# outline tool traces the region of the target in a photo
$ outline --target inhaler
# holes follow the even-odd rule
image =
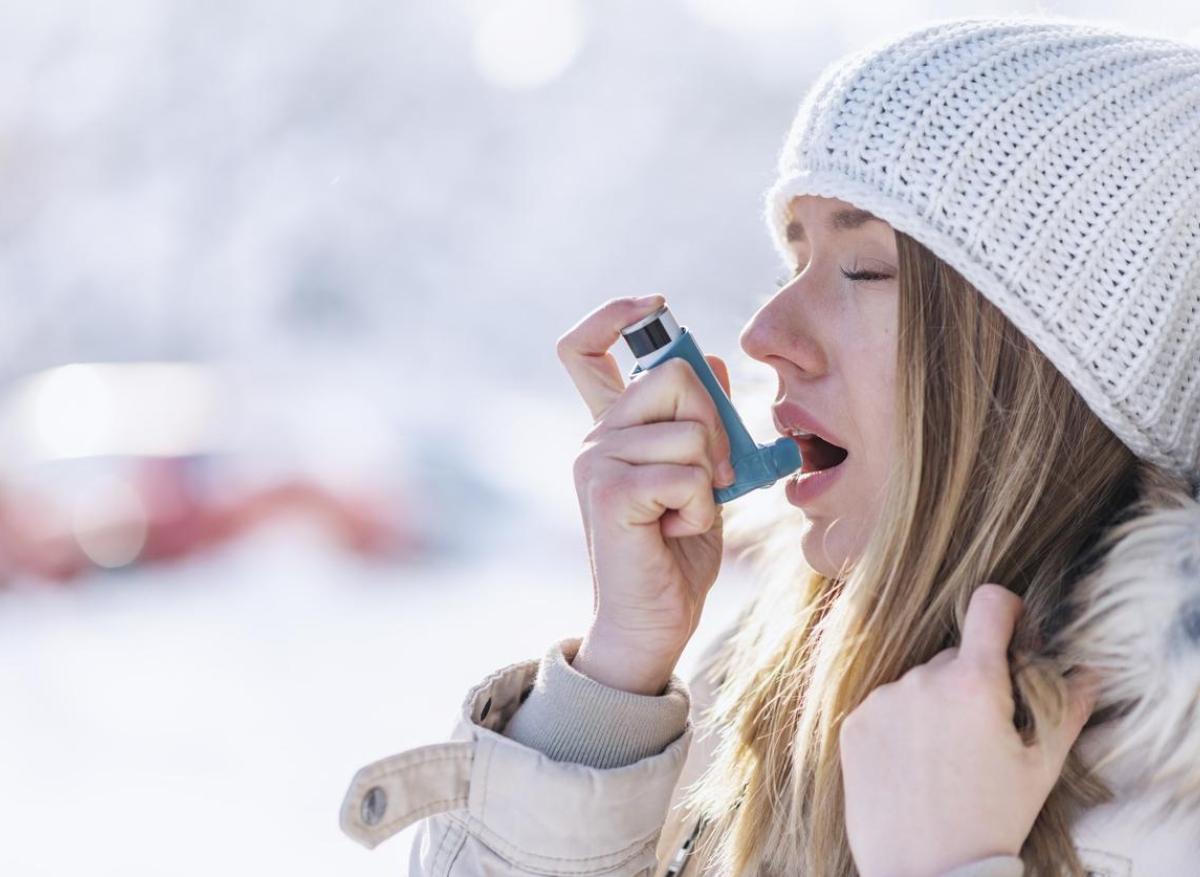
[[[768,445],[756,444],[719,383],[687,327],[680,327],[665,303],[653,313],[622,329],[621,333],[637,360],[637,364],[629,374],[630,379],[672,358],[682,358],[689,362],[713,400],[730,441],[731,449],[730,461],[735,471],[735,482],[727,487],[713,489],[714,501],[719,504],[734,499],[755,489],[769,487],[777,480],[801,468],[802,460],[798,444],[787,435]]]

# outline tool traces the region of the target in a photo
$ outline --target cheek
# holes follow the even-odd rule
[[[847,376],[847,383],[852,389],[860,448],[859,471],[872,483],[882,478],[891,469],[893,452],[892,445],[896,400],[896,369],[894,340],[886,338],[857,344],[847,364],[853,366],[853,372]]]
[[[889,351],[863,347],[851,373],[847,375],[847,389],[853,396],[853,417],[856,425],[857,455],[851,456],[853,484],[849,488],[865,511],[874,505],[874,499],[894,466],[893,429],[895,418],[895,361]]]
[[[871,409],[875,414],[870,422],[876,440],[871,443],[878,448],[890,445],[895,407],[897,375],[897,345],[895,300],[888,307],[874,315],[861,354],[865,379],[863,383],[868,395]]]
[[[891,466],[893,451],[892,443],[894,430],[895,412],[895,371],[890,359],[886,367],[880,369],[871,385],[871,395],[870,404],[873,415],[867,425],[870,430],[869,443],[871,450],[871,468],[877,472],[886,472]]]

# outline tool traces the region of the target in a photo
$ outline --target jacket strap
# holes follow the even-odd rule
[[[355,774],[341,807],[340,824],[343,831],[367,848],[372,848],[420,819],[449,810],[466,808],[468,804],[470,774],[476,745],[474,741],[458,741],[429,745],[406,751],[367,765]]]

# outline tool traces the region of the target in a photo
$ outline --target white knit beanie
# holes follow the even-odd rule
[[[826,67],[803,99],[780,156],[778,178],[766,195],[766,216],[777,247],[786,255],[786,211],[791,196],[808,194],[841,199],[878,216],[923,244],[967,279],[1048,357],[1096,414],[1134,453],[1190,480],[1200,499],[1200,47],[1075,20],[1025,17],[944,19],[895,35]]]

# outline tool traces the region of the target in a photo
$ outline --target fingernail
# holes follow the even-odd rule
[[[659,305],[663,303],[664,297],[660,294],[654,294],[642,297],[635,300],[635,304],[643,307],[652,304]]]
[[[736,479],[736,474],[731,464],[728,460],[722,460],[718,466],[718,473],[719,481],[718,486],[723,487],[731,486]]]

